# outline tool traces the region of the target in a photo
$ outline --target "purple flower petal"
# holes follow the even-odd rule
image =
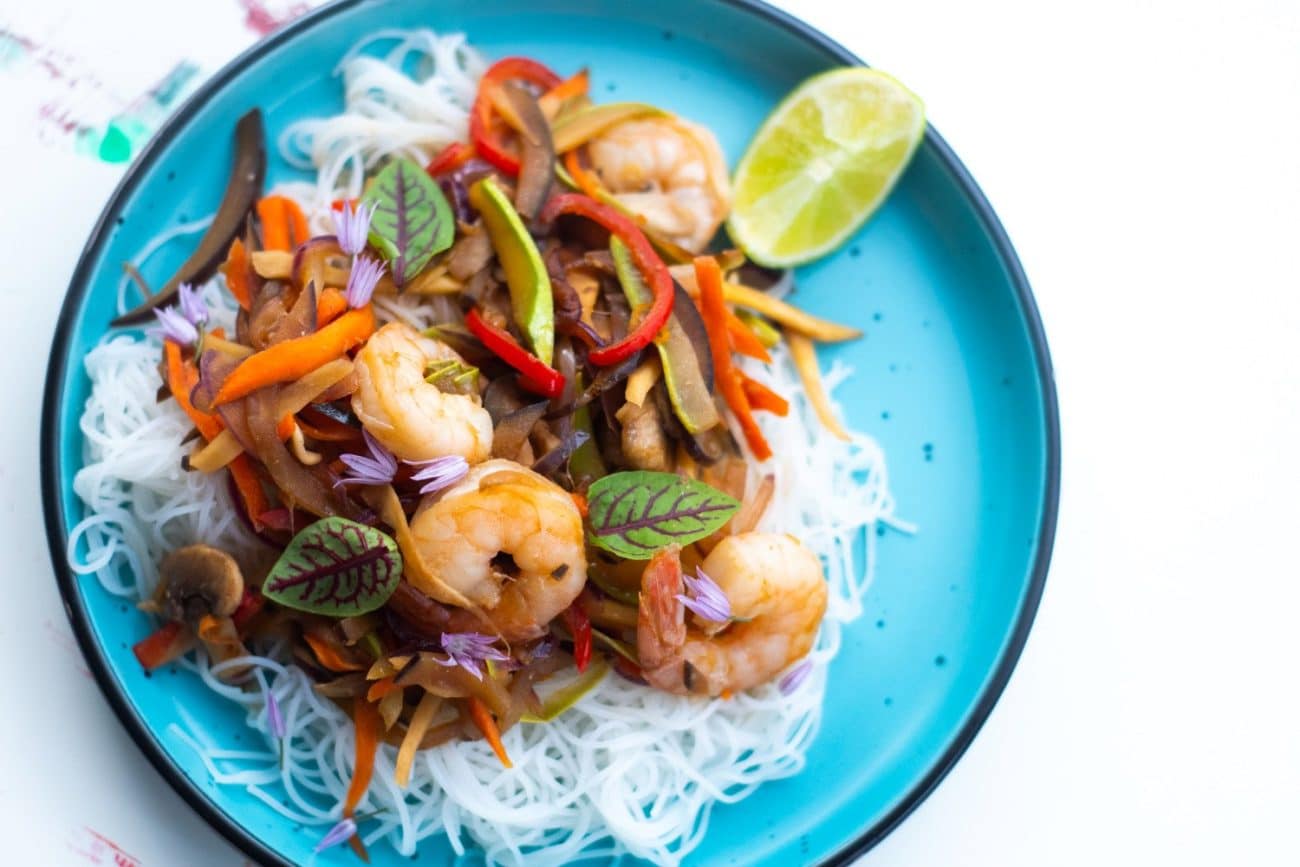
[[[731,618],[731,605],[724,592],[703,570],[697,567],[697,577],[684,576],[687,593],[675,596],[684,606],[703,619],[715,622],[725,622]]]
[[[373,204],[360,203],[351,206],[344,204],[342,208],[331,212],[336,231],[336,236],[340,247],[346,255],[355,256],[365,248],[370,224],[375,208]]]
[[[188,283],[182,283],[178,288],[179,304],[181,315],[193,325],[197,327],[207,323],[209,316],[209,312],[206,304],[202,297],[202,291]]]
[[[481,663],[486,660],[505,662],[511,658],[493,645],[496,640],[494,636],[471,632],[465,633],[444,633],[441,637],[441,645],[449,657],[447,661],[435,659],[440,664],[446,666],[459,665],[478,679],[482,679]]]
[[[177,310],[172,308],[163,308],[153,310],[160,323],[164,337],[182,346],[190,346],[197,342],[199,336],[197,328]]]
[[[359,255],[354,259],[345,292],[347,302],[351,308],[360,308],[369,303],[376,287],[385,270],[383,263],[367,255]]]
[[[408,462],[421,468],[410,477],[415,481],[425,482],[420,489],[421,494],[435,493],[458,482],[469,472],[469,466],[466,459],[458,455],[452,455],[417,463]]]
[[[317,844],[314,849],[314,853],[319,853],[347,841],[357,833],[357,824],[352,818],[344,818],[330,829],[327,833]]]
[[[813,668],[811,660],[805,658],[788,671],[778,682],[778,687],[783,695],[789,695],[796,691],[806,680]]]
[[[277,700],[272,692],[267,688],[266,695],[266,706],[268,725],[271,734],[277,739],[284,739],[286,732],[286,726]]]
[[[342,454],[338,459],[354,474],[340,479],[335,483],[335,487],[354,484],[363,485],[382,485],[391,483],[396,475],[397,463],[396,457],[363,427],[363,436],[370,455]]]

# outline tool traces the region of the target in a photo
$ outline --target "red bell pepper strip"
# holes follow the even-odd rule
[[[451,142],[432,159],[425,169],[430,176],[436,177],[461,165],[473,155],[474,151],[472,147],[461,142]]]
[[[674,297],[673,283],[669,271],[641,230],[633,220],[611,207],[578,193],[566,193],[552,197],[541,211],[540,221],[550,222],[560,215],[569,214],[581,216],[596,222],[622,241],[628,248],[633,261],[652,293],[651,303],[640,320],[622,340],[589,352],[588,359],[595,366],[609,366],[621,362],[651,343],[672,313]]]
[[[466,327],[490,351],[521,374],[519,381],[520,386],[551,399],[559,397],[565,387],[565,377],[526,350],[507,332],[493,325],[483,318],[477,308],[472,308],[466,316]]]
[[[591,621],[579,602],[575,600],[565,612],[565,621],[573,637],[574,645],[574,658],[577,669],[580,673],[585,671],[590,662],[592,651],[592,626]]]
[[[232,620],[237,631],[242,632],[250,620],[260,612],[265,603],[265,598],[255,589],[246,586],[240,602],[232,616]]]
[[[519,157],[511,153],[492,128],[493,105],[491,95],[492,90],[506,81],[519,79],[535,85],[545,91],[553,88],[562,81],[552,70],[534,60],[522,57],[505,57],[489,67],[480,80],[478,92],[470,114],[470,138],[478,154],[495,167],[510,176],[516,176],[520,169]]]
[[[157,630],[133,646],[133,653],[146,671],[151,671],[176,658],[192,644],[184,634],[184,627],[180,622],[171,621],[164,624]]]

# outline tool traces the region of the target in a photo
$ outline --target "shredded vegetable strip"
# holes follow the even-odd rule
[[[740,318],[730,311],[727,311],[726,322],[727,332],[732,349],[739,354],[770,364],[773,358],[757,335]]]
[[[761,461],[771,457],[772,451],[754,417],[739,376],[732,363],[726,324],[727,311],[723,291],[721,270],[713,257],[697,257],[694,261],[696,277],[700,292],[700,309],[707,331],[714,364],[716,385],[739,422],[745,438],[756,458]]]
[[[322,328],[332,322],[344,313],[348,307],[345,294],[336,287],[327,287],[320,294],[317,301],[317,319],[316,324],[318,329]]]
[[[863,336],[860,330],[814,316],[756,289],[728,281],[724,286],[725,301],[748,308],[786,326],[790,330],[807,336],[820,342],[842,342]]]
[[[581,191],[586,195],[594,199],[599,199],[601,194],[601,186],[596,176],[582,165],[578,155],[579,147],[567,152],[563,157],[564,165]]]
[[[262,227],[264,250],[291,250],[311,237],[305,216],[296,202],[283,196],[273,195],[259,200],[256,206],[258,217]]]
[[[395,780],[399,786],[405,788],[409,782],[412,766],[420,743],[429,728],[442,700],[431,693],[426,692],[420,701],[412,717],[398,752],[395,765]]]
[[[308,632],[303,631],[303,638],[312,650],[320,664],[328,670],[340,673],[355,671],[364,671],[368,668],[363,664],[346,659],[340,655],[336,649],[326,642]]]
[[[563,106],[565,102],[575,97],[587,94],[589,87],[589,71],[585,68],[544,93],[538,100],[539,106],[544,116],[549,120],[553,120],[555,116]]]
[[[499,728],[486,705],[477,696],[469,696],[468,702],[471,718],[483,735],[504,767],[509,768],[514,767],[501,740]]]
[[[792,359],[801,379],[810,402],[820,420],[827,430],[841,440],[849,441],[850,437],[836,416],[824,388],[813,344],[807,337],[799,334],[787,334],[787,339]]]
[[[176,402],[191,420],[204,438],[209,441],[215,438],[224,427],[217,416],[199,410],[192,404],[190,396],[199,379],[199,374],[192,361],[183,359],[181,355],[181,347],[172,340],[165,340],[164,347],[168,387]]]
[[[375,757],[382,730],[382,722],[377,707],[368,701],[359,698],[354,701],[355,751],[353,776],[348,788],[343,808],[344,816],[351,817],[369,786],[373,773]]]
[[[782,417],[786,416],[789,411],[789,404],[787,400],[764,384],[740,372],[741,384],[746,397],[753,409],[767,411]]]
[[[252,299],[249,278],[249,262],[248,253],[241,239],[236,238],[231,245],[224,268],[224,273],[228,289],[239,305],[245,310],[251,309]]]
[[[341,357],[349,350],[363,343],[375,329],[374,311],[368,305],[361,309],[350,310],[328,325],[315,333],[275,344],[245,359],[229,376],[218,391],[213,403],[217,406],[242,397],[268,385],[296,380],[327,363]]]

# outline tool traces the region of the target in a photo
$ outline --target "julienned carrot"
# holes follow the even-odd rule
[[[396,684],[394,676],[388,676],[374,682],[368,689],[366,696],[366,700],[370,702],[375,702],[392,692],[403,689],[402,685]]]
[[[309,232],[305,216],[295,201],[284,196],[272,195],[260,199],[255,207],[262,226],[263,248],[269,250],[292,250],[298,245],[309,239]]]
[[[354,702],[355,750],[353,776],[346,795],[343,807],[343,816],[351,817],[369,785],[373,774],[375,755],[377,750],[382,729],[382,721],[375,705],[366,700],[358,698]]]
[[[194,424],[204,439],[210,441],[216,437],[224,427],[217,416],[202,411],[193,406],[190,397],[192,391],[199,379],[199,373],[192,363],[182,358],[180,345],[171,340],[165,340],[164,347],[168,387],[174,399]]]
[[[764,384],[740,372],[742,389],[753,410],[771,411],[775,415],[783,417],[787,415],[789,410],[789,404],[787,400]]]
[[[584,194],[594,199],[599,199],[601,187],[599,182],[595,175],[583,166],[578,157],[579,147],[567,152],[563,158],[566,169]]]
[[[303,637],[323,667],[336,673],[367,670],[366,665],[347,659],[340,655],[337,650],[328,643],[307,632],[303,632]]]
[[[706,326],[715,373],[715,381],[726,402],[736,416],[752,452],[760,462],[772,456],[772,451],[753,416],[749,401],[745,394],[740,377],[732,364],[726,324],[727,309],[724,297],[721,270],[713,257],[702,256],[694,259],[695,272],[700,291],[700,312]]]
[[[499,728],[487,707],[477,696],[469,696],[468,701],[471,718],[475,724],[480,730],[505,768],[512,768],[513,766],[501,741]]]
[[[242,453],[230,463],[228,467],[244,505],[246,513],[256,529],[260,530],[265,526],[260,517],[271,509],[260,481],[247,455]]]
[[[750,327],[734,313],[728,310],[726,320],[727,332],[732,349],[739,354],[767,363],[771,363],[772,357],[762,342]]]
[[[293,414],[287,414],[278,421],[276,428],[276,435],[282,442],[288,440],[293,434],[293,430],[296,424]]]
[[[317,300],[317,329],[321,328],[333,321],[345,312],[348,307],[345,294],[340,290],[334,287],[326,287],[320,294]]]
[[[587,497],[583,494],[575,491],[570,493],[571,497],[581,516],[585,519],[588,515],[589,507]]]
[[[220,388],[213,402],[215,407],[240,398],[268,385],[294,381],[321,366],[342,356],[348,351],[364,342],[374,330],[375,318],[368,304],[365,308],[350,310],[315,333],[277,343],[245,359],[234,369]]]
[[[228,289],[243,310],[251,310],[251,289],[249,275],[249,260],[248,253],[241,239],[236,238],[231,245],[224,268],[224,272]]]
[[[538,101],[543,114],[549,119],[553,118],[555,114],[566,101],[574,97],[588,93],[589,86],[589,71],[584,68],[544,93]]]
[[[256,205],[256,210],[262,230],[262,248],[268,250],[292,250],[288,223],[285,215],[284,198],[279,196],[268,196],[259,200]]]

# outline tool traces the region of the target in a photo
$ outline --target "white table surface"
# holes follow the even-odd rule
[[[1095,0],[1091,2],[782,2],[924,96],[932,119],[970,168],[1005,223],[1036,291],[1053,351],[1061,402],[1065,466],[1056,553],[1037,622],[1010,686],[964,759],[915,814],[863,861],[872,867],[1205,864],[1300,864],[1300,723],[1297,700],[1300,486],[1300,7],[1292,0],[1205,2]],[[233,867],[244,859],[188,809],[136,751],[84,667],[59,604],[42,529],[37,463],[38,413],[49,337],[78,252],[120,172],[31,130],[39,100],[0,71],[0,150],[9,186],[0,213],[0,407],[0,531],[8,615],[0,618],[0,676],[9,697],[0,721],[0,835],[8,864],[114,863],[95,833],[113,840],[139,864]],[[172,27],[181,40],[204,18],[201,69],[208,74],[253,38],[234,0],[135,26],[148,2],[0,1],[0,29],[147,58]]]

